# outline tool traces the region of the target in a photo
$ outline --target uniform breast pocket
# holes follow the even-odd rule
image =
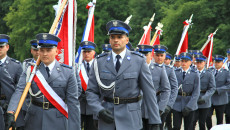
[[[109,85],[114,81],[115,77],[115,75],[114,77],[111,73],[107,73],[103,72],[101,73],[100,74],[100,78],[103,84],[104,82],[105,85]]]
[[[131,79],[135,79],[138,78],[137,72],[133,72],[129,73],[124,73],[123,76],[125,80]]]

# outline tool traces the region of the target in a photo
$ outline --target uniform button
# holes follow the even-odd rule
[[[119,80],[118,76],[116,79]]]

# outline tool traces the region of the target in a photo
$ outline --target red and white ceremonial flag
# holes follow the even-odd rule
[[[59,42],[57,47],[59,51],[58,55],[56,56],[57,62],[58,60],[61,64],[62,63],[72,66],[74,65],[75,55],[75,47],[76,29],[76,13],[77,13],[76,9],[77,5],[76,0],[68,0],[68,1],[67,5],[66,5],[61,17],[59,20],[57,28],[55,30],[54,34],[60,38],[61,40],[61,42]],[[59,4],[54,6],[54,9],[56,10],[56,14],[57,13],[60,7],[62,0],[59,0]]]
[[[200,51],[204,54],[203,55],[207,57],[207,68],[208,68],[213,65],[212,57],[213,47],[213,37],[216,33],[216,32],[218,29],[213,33],[211,33],[208,37],[207,41],[206,42],[203,46]]]
[[[148,29],[148,26],[144,26],[143,28],[145,31],[145,32],[142,37],[140,41],[140,45],[150,45],[151,32],[152,28],[151,25]],[[146,32],[146,30],[147,30],[147,31]]]
[[[81,42],[85,41],[89,41],[94,42],[94,13],[96,2],[96,0],[93,0],[93,2],[88,3],[86,7],[89,11],[88,12],[88,17],[85,28],[83,35],[82,40]],[[78,72],[81,79],[81,81],[82,87],[84,91],[87,89],[88,79],[87,72],[86,74],[86,69],[83,63],[82,64],[83,59],[82,54],[82,48],[79,46],[75,61],[77,63],[78,67]]]

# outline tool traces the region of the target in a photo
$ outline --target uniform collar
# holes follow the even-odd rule
[[[121,61],[121,63],[124,58],[126,53],[126,49],[124,49],[119,55],[121,56],[120,61]],[[116,59],[117,54],[115,52],[114,53],[112,49],[112,56],[115,63]]]
[[[2,59],[1,60],[0,59],[1,63],[5,63],[7,56],[7,55]]]
[[[182,72],[186,72],[186,73],[190,70],[190,66],[187,70],[183,70],[182,68]]]
[[[84,60],[85,65],[88,63],[89,63],[89,66],[91,66],[94,60],[93,58],[90,62],[87,62]]]
[[[47,66],[44,64],[44,66],[49,68],[50,72],[50,74],[53,69],[55,65],[56,60],[55,59],[52,63]]]
[[[205,68],[205,67],[200,71],[197,69],[201,74],[204,70]]]

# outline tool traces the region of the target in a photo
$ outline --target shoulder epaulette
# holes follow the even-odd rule
[[[98,58],[108,55],[108,53],[103,53],[99,54],[96,58]]]
[[[180,71],[182,69],[180,68],[175,68],[174,71]]]
[[[31,58],[27,58],[29,59],[26,59],[22,62],[29,62],[33,59]]]
[[[139,56],[144,57],[144,55],[140,53],[135,51],[131,51],[131,53]]]
[[[19,64],[21,63],[17,60],[12,58],[11,59],[10,57],[11,61],[12,61]]]
[[[61,64],[61,66],[71,69],[72,69],[72,67],[68,65],[64,64]]]
[[[165,65],[165,68],[168,68],[173,69],[173,67],[168,65]]]

